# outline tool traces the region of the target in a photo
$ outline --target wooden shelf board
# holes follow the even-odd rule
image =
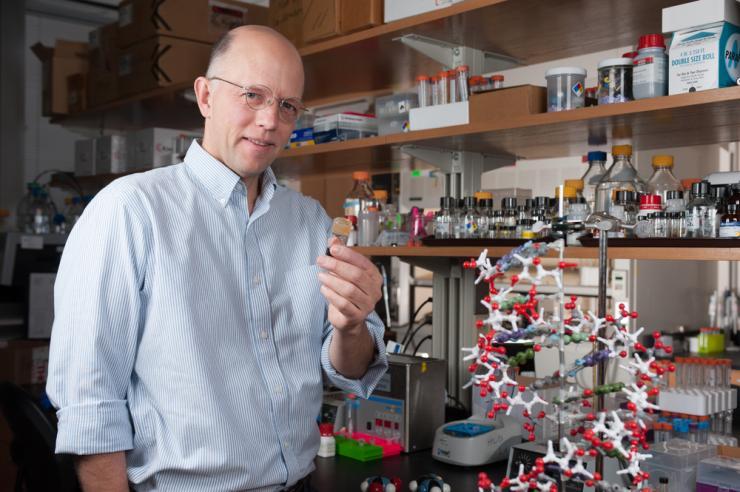
[[[408,144],[513,156],[520,158],[542,158],[581,154],[594,147],[605,146],[616,138],[631,138],[636,150],[663,148],[726,142],[740,140],[740,86],[700,92],[676,95],[554,113],[546,113],[498,119],[477,123],[341,142],[334,142],[284,151],[275,163],[276,169],[289,174],[310,174],[329,170],[362,168],[367,169],[386,168],[402,155],[396,150],[399,146]]]
[[[609,259],[661,260],[690,260],[713,261],[721,260],[740,261],[740,248],[719,247],[701,248],[666,248],[656,247],[650,248],[628,247],[613,247],[608,249]],[[482,247],[356,247],[355,250],[367,256],[391,256],[415,258],[422,257],[431,258],[435,257],[466,258],[477,257],[483,249]],[[598,249],[589,247],[567,247],[565,253],[566,258],[579,259],[598,259]],[[511,251],[511,247],[495,247],[488,247],[490,257],[500,257]],[[556,256],[552,254],[548,256]]]
[[[467,0],[452,6],[306,46],[300,49],[307,70],[305,99],[317,99],[330,95],[386,88],[411,87],[417,74],[434,74],[442,68],[440,64],[394,40],[406,34],[414,34],[510,56],[527,65],[635,44],[642,33],[661,32],[661,12],[664,7],[680,4],[684,0],[604,0],[589,2],[578,0]],[[605,29],[605,19],[609,20],[609,28]]]

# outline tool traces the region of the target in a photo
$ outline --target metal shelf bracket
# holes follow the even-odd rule
[[[449,69],[462,65],[468,65],[470,69],[470,74],[479,74],[504,70],[522,65],[520,61],[512,57],[500,54],[476,49],[424,36],[413,34],[409,34],[393,39],[435,60]]]
[[[445,194],[458,198],[465,196],[472,196],[475,191],[480,191],[481,177],[482,173],[506,166],[514,165],[516,157],[509,155],[488,155],[480,153],[410,145],[405,145],[400,148],[402,153],[434,165],[445,174]]]

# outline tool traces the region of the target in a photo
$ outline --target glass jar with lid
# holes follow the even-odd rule
[[[673,156],[667,155],[657,155],[652,157],[652,164],[653,172],[647,183],[649,193],[657,195],[661,195],[663,204],[667,204],[667,191],[682,191],[683,189],[680,181],[675,176],[672,171],[674,164],[674,160]]]
[[[609,213],[611,206],[615,203],[616,191],[620,190],[631,191],[638,193],[645,193],[647,190],[647,184],[638,174],[632,163],[632,145],[615,145],[612,149],[612,154],[614,159],[613,163],[607,172],[602,178],[596,188],[595,201],[595,212]]]
[[[589,151],[587,157],[589,167],[582,177],[583,187],[582,193],[591,211],[594,211],[595,201],[595,193],[596,187],[601,179],[607,172],[605,167],[607,154],[602,151]]]

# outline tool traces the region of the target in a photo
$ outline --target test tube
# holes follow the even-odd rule
[[[457,76],[457,87],[459,94],[459,101],[467,101],[469,98],[469,87],[468,85],[469,69],[468,65],[461,65],[456,68]]]
[[[697,436],[697,442],[705,445],[708,441],[709,427],[709,416],[700,416],[699,418]]]
[[[449,102],[454,103],[459,101],[459,92],[457,86],[457,76],[455,70],[450,70],[446,73],[448,74],[448,78],[449,90],[448,88]]]
[[[447,71],[440,71],[438,74],[438,81],[437,85],[438,89],[438,96],[439,104],[448,104],[450,100],[449,97],[449,77]]]
[[[432,106],[440,104],[439,93],[439,79],[435,76],[430,77],[431,98],[431,102]]]
[[[345,401],[346,429],[346,434],[348,438],[352,438],[356,430],[356,406],[355,402],[356,398],[356,395],[352,393],[349,393]]]
[[[429,77],[425,75],[421,75],[416,78],[417,86],[417,91],[418,101],[419,107],[428,107],[431,103],[431,94],[429,82]]]
[[[504,76],[499,74],[491,76],[490,81],[491,79],[491,88],[495,90],[504,88]]]

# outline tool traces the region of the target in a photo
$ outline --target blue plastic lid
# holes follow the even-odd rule
[[[606,161],[607,156],[605,151],[589,151],[587,157],[589,162],[590,161]]]
[[[709,422],[707,421],[700,421],[697,426],[699,430],[705,430],[709,429]]]

